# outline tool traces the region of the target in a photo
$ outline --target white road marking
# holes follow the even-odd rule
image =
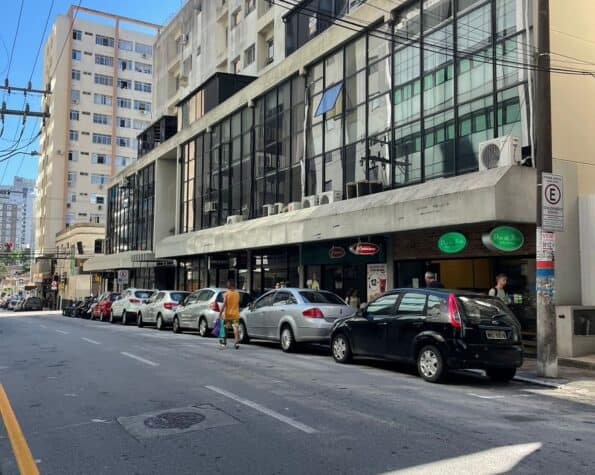
[[[67,335],[68,333],[69,335],[69,332],[61,330],[55,330],[56,332]]]
[[[478,398],[485,399],[497,399],[504,398],[504,396],[502,395],[487,396],[481,395],[474,393],[467,393],[470,395]]]
[[[88,342],[96,345],[100,345],[101,343],[97,341],[84,337],[81,337],[81,339]]]
[[[213,386],[206,386],[206,388],[229,398],[271,417],[287,424],[297,429],[309,434],[318,432],[317,430],[307,425],[265,407],[257,403],[239,396],[217,387]]]
[[[144,358],[135,355],[130,353],[125,352],[121,352],[122,355],[126,356],[146,364],[154,367],[159,366],[159,364]]]
[[[46,325],[40,324],[40,327],[46,329],[48,328]]]

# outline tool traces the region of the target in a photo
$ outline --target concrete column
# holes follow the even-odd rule
[[[299,254],[298,275],[298,287],[301,288],[305,288],[306,286],[305,272],[303,263],[302,252],[302,244],[299,244]]]
[[[253,292],[252,283],[253,279],[252,278],[252,273],[253,269],[252,262],[252,253],[251,249],[246,251],[247,255],[247,289],[249,292]]]
[[[386,239],[386,250],[387,272],[387,289],[393,289],[395,286],[394,273],[395,275],[395,264],[394,241],[392,235],[388,235]]]
[[[582,297],[581,304],[591,306],[595,305],[595,295],[593,291],[595,287],[595,250],[593,244],[595,237],[595,195],[590,195],[580,197],[580,254],[581,258],[580,263],[580,267],[582,286]]]

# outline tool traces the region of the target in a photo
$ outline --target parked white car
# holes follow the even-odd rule
[[[130,288],[121,293],[121,297],[112,303],[109,320],[112,324],[119,320],[125,325],[130,321],[135,321],[140,307],[154,292],[154,290]]]
[[[162,330],[171,325],[173,320],[174,313],[179,306],[190,293],[185,291],[168,290],[164,291],[155,291],[148,300],[140,306],[137,316],[137,326],[142,327],[146,324],[155,324],[157,329]]]

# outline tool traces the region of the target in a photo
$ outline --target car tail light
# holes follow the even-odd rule
[[[209,305],[210,310],[217,312],[221,311],[218,303],[214,301],[215,302],[211,302]]]
[[[462,322],[459,308],[457,300],[455,294],[450,294],[448,300],[448,306],[449,320],[451,325],[455,328],[462,328]]]
[[[179,305],[178,303],[171,302],[167,302],[165,303],[164,304],[164,308],[171,310]]]
[[[141,301],[139,299],[131,298],[129,301],[130,303],[135,304],[139,304]]]
[[[321,310],[317,308],[311,308],[303,311],[302,314],[304,317],[313,318],[324,318],[324,316]]]

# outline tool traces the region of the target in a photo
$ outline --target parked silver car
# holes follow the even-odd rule
[[[223,296],[227,289],[223,288],[205,288],[194,292],[188,296],[181,306],[177,308],[173,320],[172,326],[175,333],[179,333],[184,329],[198,330],[199,334],[204,337],[209,335],[223,304]],[[244,309],[252,302],[252,298],[249,293],[239,290],[240,296],[240,310]]]
[[[169,290],[154,292],[148,300],[140,306],[137,316],[137,326],[141,327],[147,324],[155,324],[158,330],[163,330],[167,326],[172,324],[174,314],[179,306],[190,293],[189,292]]]
[[[243,342],[248,342],[249,338],[279,341],[283,351],[288,352],[294,350],[297,344],[304,342],[328,342],[332,326],[337,319],[346,318],[355,314],[356,309],[346,304],[339,296],[327,291],[317,291],[309,289],[283,288],[265,294],[241,313],[240,328],[240,336]]]

